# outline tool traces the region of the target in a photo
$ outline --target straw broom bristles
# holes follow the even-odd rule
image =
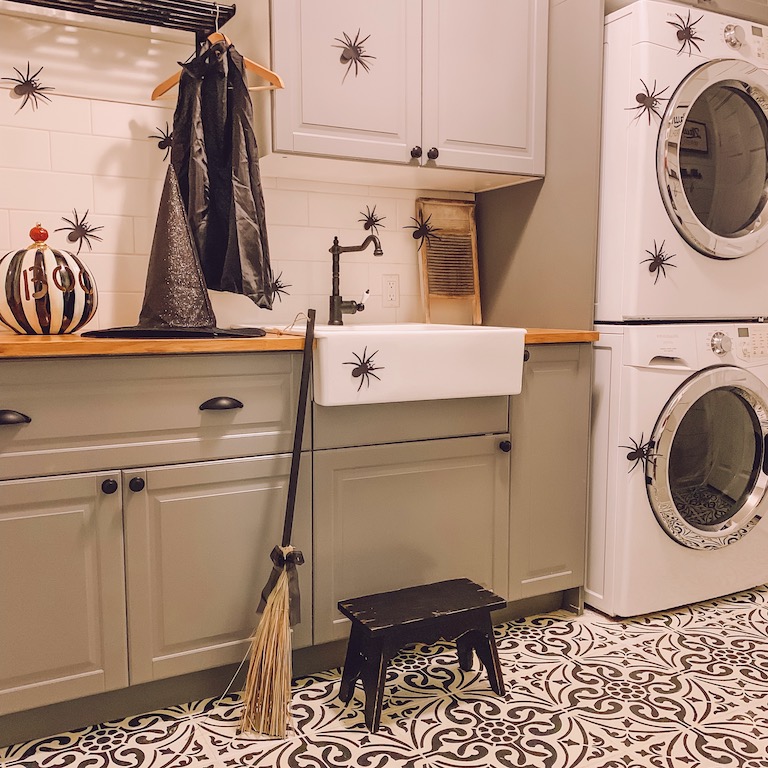
[[[268,598],[260,621],[251,639],[251,655],[244,693],[244,704],[239,731],[257,732],[285,739],[289,716],[292,668],[289,585],[288,569],[284,568]]]

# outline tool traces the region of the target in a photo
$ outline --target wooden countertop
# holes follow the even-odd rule
[[[277,351],[300,351],[303,347],[303,336],[295,334],[271,334],[257,338],[171,339],[114,339],[84,338],[76,334],[44,336],[22,335],[0,332],[0,358],[40,358],[184,354]],[[599,336],[598,332],[560,329],[527,329],[525,344],[589,342],[596,340]]]

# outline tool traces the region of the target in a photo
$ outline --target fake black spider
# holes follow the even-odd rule
[[[675,14],[679,22],[668,21],[667,23],[677,29],[676,36],[681,45],[678,51],[678,55],[684,51],[687,47],[689,57],[694,47],[698,52],[702,51],[696,43],[704,39],[696,35],[695,25],[702,21],[703,15],[691,23],[691,15],[689,11],[685,20],[678,14]]]
[[[651,123],[651,113],[655,114],[660,119],[661,115],[657,109],[660,101],[668,101],[668,97],[662,97],[662,94],[668,90],[669,85],[660,91],[656,92],[656,82],[654,79],[653,89],[649,91],[648,87],[642,79],[640,80],[645,91],[637,93],[635,97],[639,106],[627,108],[629,110],[640,110],[634,119],[637,120],[645,114],[647,114],[649,126]]]
[[[156,127],[158,134],[148,136],[148,138],[158,139],[158,148],[166,151],[163,160],[166,160],[173,145],[173,132],[169,128],[167,121],[164,130],[160,127]]]
[[[61,218],[71,226],[59,228],[54,231],[68,231],[67,240],[72,243],[78,242],[78,247],[77,254],[79,254],[84,241],[88,246],[89,250],[92,250],[91,238],[98,241],[102,241],[102,238],[93,233],[100,230],[104,227],[102,226],[92,227],[86,220],[89,211],[87,209],[83,217],[79,218],[76,210],[73,210],[74,216],[74,221],[63,217]]]
[[[4,77],[1,79],[16,83],[18,84],[11,90],[13,94],[24,99],[19,109],[20,110],[24,108],[29,101],[34,111],[39,105],[39,100],[50,102],[50,98],[42,91],[54,90],[53,87],[42,86],[37,78],[43,68],[42,65],[34,74],[30,74],[30,63],[28,62],[25,74],[13,66],[14,71],[18,74],[18,77]]]
[[[353,352],[352,354],[356,359],[355,361],[345,362],[342,364],[355,366],[352,371],[352,378],[360,377],[360,381],[357,392],[362,388],[363,383],[370,387],[370,377],[374,377],[378,380],[382,380],[373,371],[378,370],[382,370],[383,366],[374,366],[373,359],[378,352],[378,350],[367,357],[367,346],[365,346],[362,358]]]
[[[272,280],[269,286],[269,291],[273,299],[277,298],[281,303],[282,299],[282,295],[291,295],[286,289],[293,285],[282,283],[282,271],[277,277]]]
[[[411,236],[415,239],[421,239],[417,250],[420,250],[424,242],[430,243],[433,238],[438,240],[441,238],[436,234],[440,229],[430,224],[431,214],[424,221],[423,214],[420,210],[417,218],[409,217],[416,223],[413,225],[405,225],[405,228],[415,229]]]
[[[620,448],[624,448],[629,451],[626,456],[627,460],[633,462],[628,471],[629,474],[640,462],[642,464],[644,471],[648,462],[654,460],[653,447],[653,441],[643,442],[645,436],[641,433],[640,441],[636,442],[633,438],[629,438],[632,445],[621,445]]]
[[[372,211],[367,205],[365,214],[361,210],[360,214],[363,218],[357,220],[360,222],[364,222],[364,230],[371,230],[377,235],[379,226],[386,227],[381,222],[387,217],[383,216],[378,216],[376,213],[376,208],[375,204]]]
[[[654,281],[654,286],[657,282],[660,275],[667,277],[666,272],[666,268],[674,268],[677,266],[671,262],[675,255],[664,253],[664,247],[665,241],[662,242],[661,246],[657,246],[655,239],[654,241],[653,251],[646,250],[645,252],[649,254],[649,258],[642,260],[641,263],[649,263],[648,270],[651,274],[656,273]]]
[[[376,57],[365,53],[363,44],[369,39],[370,35],[360,40],[360,28],[357,32],[353,41],[346,33],[342,32],[343,38],[333,38],[342,45],[335,45],[331,47],[341,48],[340,62],[346,66],[346,71],[341,83],[343,83],[353,66],[357,77],[360,66],[367,72],[370,71],[370,66],[366,60],[369,59],[375,59]]]

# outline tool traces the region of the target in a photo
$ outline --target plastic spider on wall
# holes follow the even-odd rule
[[[436,234],[440,229],[430,224],[431,214],[424,221],[423,214],[420,210],[417,218],[409,217],[416,223],[413,225],[405,225],[405,228],[413,229],[412,238],[421,240],[417,249],[420,250],[424,242],[430,243],[433,238],[438,240],[441,238]]]
[[[282,295],[291,295],[286,289],[293,286],[282,282],[282,271],[278,276],[272,279],[268,289],[273,300],[276,298],[282,303]]]
[[[371,70],[367,60],[377,58],[366,53],[363,44],[370,38],[370,34],[360,40],[360,29],[358,29],[353,41],[346,33],[342,32],[343,38],[333,38],[341,45],[334,45],[332,47],[341,48],[340,62],[347,67],[342,82],[343,83],[354,65],[355,77],[357,77],[360,66],[367,72]]]
[[[13,68],[19,77],[4,77],[1,79],[16,83],[11,92],[15,97],[24,98],[19,110],[23,109],[29,102],[35,111],[42,100],[50,103],[50,99],[43,91],[55,90],[53,87],[43,86],[37,78],[43,69],[42,65],[34,74],[31,74],[31,67],[28,61],[25,75],[20,70],[14,67]]]
[[[371,377],[381,380],[373,371],[385,369],[381,366],[377,366],[373,364],[373,359],[378,352],[378,350],[367,356],[367,346],[365,346],[362,356],[352,353],[356,360],[342,363],[345,365],[350,365],[355,366],[351,373],[353,378],[360,377],[360,382],[357,389],[359,392],[364,382],[369,387]]]
[[[705,41],[696,34],[695,25],[701,21],[704,16],[701,16],[693,22],[691,20],[691,15],[689,11],[685,20],[678,14],[674,14],[677,18],[679,22],[669,21],[666,23],[676,28],[676,36],[681,45],[677,53],[681,54],[686,48],[690,57],[693,48],[700,52],[700,48],[696,43]]]
[[[157,145],[160,150],[165,150],[165,154],[163,160],[167,159],[173,144],[173,132],[169,128],[167,121],[164,130],[160,127],[156,127],[158,134],[148,136],[148,138],[157,139],[159,140]]]
[[[55,231],[68,231],[67,240],[71,243],[78,243],[77,255],[79,254],[84,241],[88,246],[89,250],[93,250],[91,240],[103,241],[101,237],[94,234],[94,232],[101,230],[103,226],[92,227],[86,220],[89,212],[87,209],[84,215],[80,219],[75,208],[73,212],[74,221],[62,216],[62,218],[69,226],[55,229]]]
[[[664,247],[665,241],[658,247],[654,239],[653,251],[648,250],[644,251],[649,254],[649,258],[643,260],[639,263],[649,263],[648,270],[651,274],[655,274],[654,285],[658,282],[659,276],[667,277],[666,268],[676,268],[677,265],[671,263],[676,254],[668,254],[664,252]]]
[[[364,230],[370,230],[377,235],[379,227],[386,227],[381,222],[387,217],[383,216],[378,216],[376,213],[376,207],[375,204],[372,210],[366,205],[366,212],[360,212],[362,218],[357,221],[364,223]]]
[[[653,89],[649,90],[645,82],[641,78],[641,81],[645,92],[638,92],[635,97],[638,106],[627,108],[629,110],[640,110],[634,120],[639,120],[644,114],[647,115],[649,126],[651,123],[651,113],[655,114],[661,120],[661,115],[657,108],[659,107],[660,101],[668,101],[668,97],[662,97],[662,94],[668,90],[668,86],[657,92],[656,89],[657,85],[654,79]]]

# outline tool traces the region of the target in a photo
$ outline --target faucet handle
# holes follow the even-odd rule
[[[368,299],[370,295],[370,289],[366,289],[362,296],[360,301],[356,305],[356,311],[360,312],[365,309],[365,304]]]

